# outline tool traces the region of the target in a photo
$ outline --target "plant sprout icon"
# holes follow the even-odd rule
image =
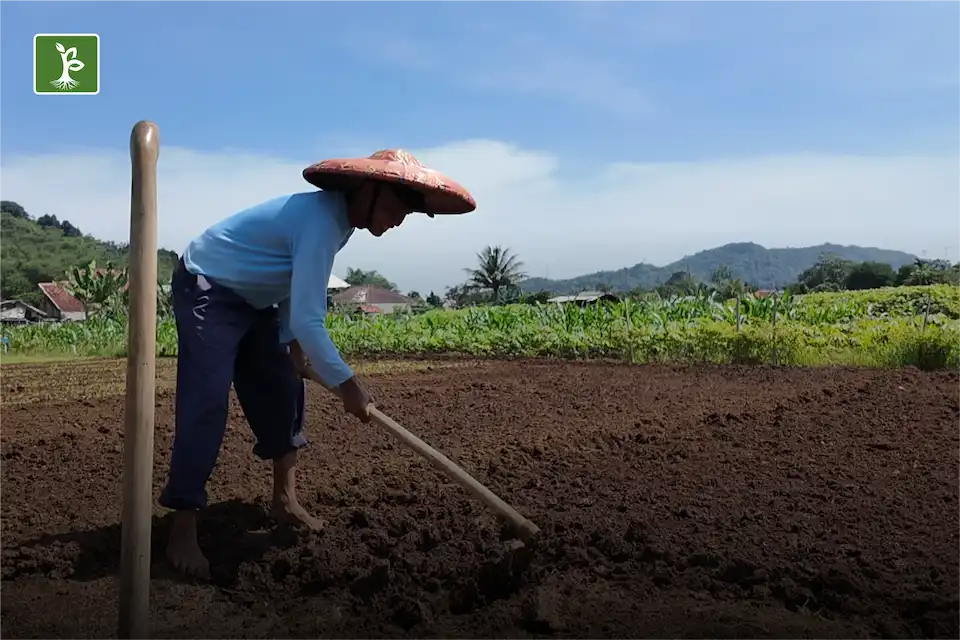
[[[61,76],[56,80],[49,83],[59,90],[64,90],[73,89],[80,85],[79,81],[73,79],[70,75],[70,71],[80,71],[85,67],[84,63],[77,58],[77,47],[71,47],[67,50],[61,43],[57,42],[56,47],[61,56],[62,71]]]

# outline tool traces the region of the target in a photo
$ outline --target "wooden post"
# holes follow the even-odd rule
[[[777,320],[777,306],[778,298],[776,292],[773,295],[772,322],[772,337],[773,341],[772,348],[772,364],[776,366],[778,364],[777,343],[777,336],[776,332]]]
[[[159,136],[156,124],[141,120],[133,128],[130,141],[132,169],[129,262],[129,309],[125,420],[123,458],[122,547],[121,551],[118,638],[148,638],[151,551],[153,450],[154,446],[157,273],[157,165],[159,151]]]
[[[741,323],[741,301],[742,293],[738,292],[736,297],[735,318],[735,331],[736,335],[735,339],[734,360],[735,360],[734,364],[741,364],[742,360],[742,345],[740,337]]]

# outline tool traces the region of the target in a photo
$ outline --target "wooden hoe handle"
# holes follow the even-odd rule
[[[448,477],[463,487],[484,504],[512,524],[516,529],[521,539],[525,542],[533,538],[541,530],[533,523],[527,519],[447,457],[433,448],[375,407],[370,405],[369,414],[373,422],[389,432],[404,445],[430,462]],[[308,377],[322,385],[319,376],[310,368]]]
[[[405,445],[429,461],[437,468],[472,494],[479,500],[513,525],[517,530],[524,542],[539,533],[539,528],[444,455],[430,446],[372,405],[369,410],[372,421],[387,430]]]

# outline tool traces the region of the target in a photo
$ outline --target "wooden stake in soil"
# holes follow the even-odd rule
[[[125,421],[123,452],[123,495],[118,638],[146,638],[148,629],[151,551],[153,450],[154,444],[157,277],[157,166],[159,151],[159,136],[156,124],[141,120],[132,129],[130,145],[132,167],[129,272],[129,307]]]
[[[777,306],[778,298],[776,292],[773,295],[772,322],[772,363],[775,367],[778,363],[777,344],[777,335],[776,331],[777,323]]]

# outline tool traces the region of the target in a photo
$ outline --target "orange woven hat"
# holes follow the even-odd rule
[[[400,186],[418,193],[422,198],[422,203],[415,210],[431,216],[441,214],[463,214],[475,210],[476,202],[469,192],[461,185],[437,171],[426,168],[411,154],[401,149],[389,149],[378,151],[366,158],[330,159],[322,161],[303,170],[303,177],[312,185],[325,190],[341,190],[354,188],[366,180],[377,180]]]

